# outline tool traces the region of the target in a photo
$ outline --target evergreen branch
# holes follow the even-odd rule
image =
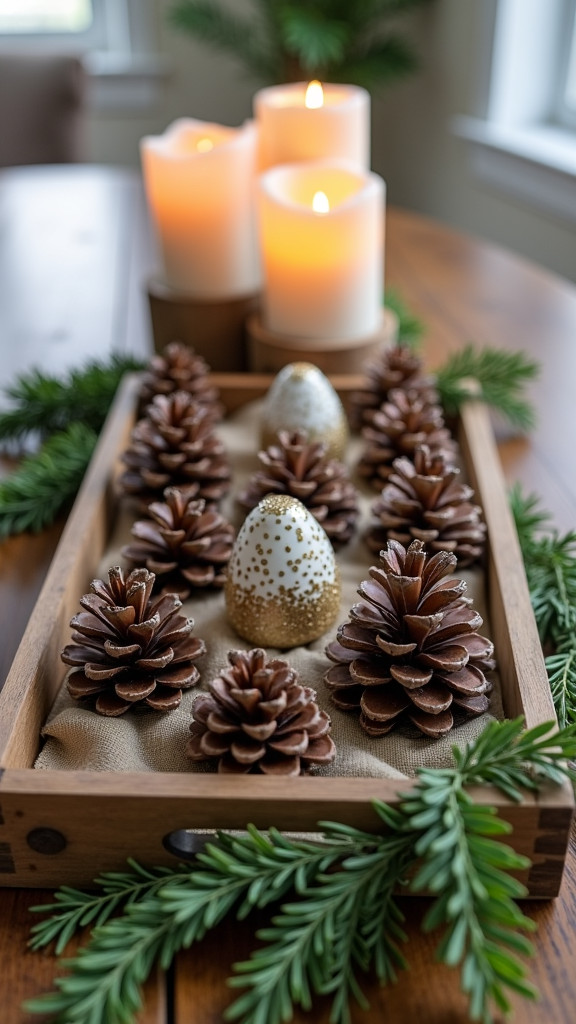
[[[535,378],[539,371],[539,365],[521,352],[512,352],[489,348],[478,350],[472,345],[468,345],[460,351],[449,357],[445,364],[436,372],[436,384],[442,404],[448,416],[456,415],[462,403],[470,398],[470,381],[474,380],[480,388],[477,397],[502,415],[513,426],[526,431],[534,425],[535,415],[533,407],[522,395],[522,390],[526,382]]]
[[[54,942],[56,955],[60,954],[74,934],[89,924],[94,928],[104,924],[111,916],[130,904],[150,897],[174,877],[174,870],[163,867],[145,868],[130,858],[129,863],[131,870],[124,872],[109,872],[97,877],[93,882],[102,892],[86,892],[67,886],[62,887],[55,893],[55,903],[30,907],[32,913],[52,913],[50,917],[35,924],[31,930],[31,938],[28,944],[32,950],[38,950]]]
[[[398,318],[398,344],[406,345],[415,350],[419,348],[424,330],[423,322],[413,316],[397,292],[391,289],[387,289],[385,295],[385,307],[389,308]]]
[[[166,970],[178,950],[187,948],[223,919],[236,906],[240,916],[252,908],[280,898],[289,889],[305,886],[316,873],[325,871],[350,846],[349,841],[338,839],[328,848],[306,843],[291,843],[272,830],[266,838],[251,827],[245,837],[219,836],[219,844],[209,844],[197,858],[203,869],[186,873],[174,872],[163,887],[140,900],[128,903],[123,914],[94,929],[91,940],[73,960],[63,963],[72,973],[56,980],[56,991],[28,1002],[25,1009],[31,1013],[55,1014],[55,1024],[128,1024],[141,1007],[141,987],[156,961]]]
[[[72,423],[64,432],[55,434],[46,441],[38,453],[27,457],[11,475],[0,481],[0,538],[26,531],[38,532],[52,522],[60,511],[72,500],[81,483],[97,441],[97,436],[92,429],[80,423]]]
[[[14,384],[4,390],[11,403],[11,408],[0,413],[0,441],[24,441],[31,433],[37,433],[42,437],[64,430],[73,422],[82,423],[98,432],[101,428],[122,376],[127,372],[142,369],[143,363],[133,358],[114,354],[108,362],[92,361],[82,368],[72,370],[64,380],[35,369],[19,376]]]
[[[352,994],[364,1009],[367,1004],[355,977],[355,967],[366,972],[370,965],[372,949],[379,946],[379,961],[382,977],[394,977],[394,968],[405,963],[389,933],[384,942],[383,917],[371,932],[368,924],[374,913],[376,893],[380,894],[391,917],[384,917],[386,925],[398,918],[399,911],[393,910],[392,889],[401,881],[412,855],[412,840],[410,836],[396,836],[371,840],[371,849],[360,851],[342,861],[339,872],[317,875],[313,885],[303,891],[301,900],[284,904],[279,915],[272,919],[272,927],[260,930],[256,936],[267,944],[254,952],[249,960],[233,965],[237,975],[230,980],[231,986],[249,988],[226,1012],[225,1019],[250,1024],[278,1024],[291,1018],[293,1003],[308,1011],[312,1005],[312,994],[334,994],[331,1020],[350,1024],[349,1002]]]
[[[280,7],[281,26],[287,52],[298,59],[303,69],[312,74],[318,74],[327,67],[340,62],[344,55],[349,35],[349,30],[345,22],[325,17],[320,9],[286,4]]]
[[[518,534],[526,572],[531,601],[541,641],[545,649],[551,652],[545,659],[552,696],[560,727],[576,720],[576,532],[572,531],[562,535],[550,527],[550,516],[540,508],[538,500],[534,495],[524,496],[518,486],[511,491],[511,507]]]
[[[349,1023],[349,997],[365,1002],[355,975],[373,964],[383,981],[394,980],[396,968],[403,966],[401,916],[391,892],[419,859],[419,869],[412,883],[413,890],[431,889],[436,896],[425,926],[446,928],[438,954],[448,965],[462,964],[462,985],[469,996],[472,1018],[491,1022],[491,1004],[507,1009],[509,988],[530,998],[534,993],[515,954],[529,954],[531,946],[518,932],[532,927],[512,901],[524,891],[508,873],[528,863],[496,838],[510,830],[491,808],[475,805],[464,786],[488,780],[516,799],[520,790],[563,780],[569,773],[564,760],[576,754],[576,726],[554,733],[552,722],[523,733],[521,721],[491,723],[463,752],[454,750],[454,768],[421,770],[413,792],[396,809],[377,802],[373,806],[388,832],[375,836],[338,823],[321,823],[325,839],[319,844],[292,841],[273,830],[263,835],[251,826],[243,837],[222,834],[197,857],[197,866],[188,871],[179,870],[126,905],[122,915],[95,928],[90,943],[68,965],[72,973],[56,981],[57,991],[26,1004],[29,1012],[56,1013],[55,1024],[130,1024],[141,1003],[140,988],[156,960],[166,969],[177,951],[189,947],[231,912],[243,918],[254,908],[267,906],[293,891],[300,899],[287,901],[259,937],[266,944],[245,963],[238,965],[231,985],[247,989],[228,1011],[227,1018],[257,1024],[277,1024],[290,1018],[294,1002],[309,1008],[313,993],[333,994],[332,1022]]]
[[[273,37],[268,33],[264,35],[261,24],[251,18],[239,17],[212,0],[178,0],[169,11],[170,22],[175,28],[183,30],[196,37],[208,45],[237,57],[244,63],[250,74],[259,79],[275,82],[281,70],[283,59]]]

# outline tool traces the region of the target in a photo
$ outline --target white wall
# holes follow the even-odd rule
[[[411,208],[512,249],[518,253],[576,281],[576,234],[574,226],[487,186],[473,177],[466,144],[450,133],[450,120],[455,114],[474,112],[478,73],[480,17],[478,0],[437,0],[414,17],[414,35],[423,60],[420,74],[385,91],[373,104],[373,166],[387,181],[389,202]],[[89,124],[89,159],[99,162],[134,165],[138,163],[138,139],[144,134],[158,132],[177,116],[193,116],[235,125],[251,115],[251,99],[255,86],[233,60],[200,46],[188,36],[176,33],[166,22],[167,0],[157,0],[160,47],[169,59],[172,70],[154,109],[131,113],[92,112]]]

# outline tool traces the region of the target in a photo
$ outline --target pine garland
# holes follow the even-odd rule
[[[169,10],[170,21],[175,28],[186,32],[210,46],[233,55],[243,63],[249,73],[259,81],[270,83],[317,78],[327,81],[356,83],[372,89],[417,70],[418,62],[409,38],[397,32],[399,19],[430,0],[330,0],[318,0],[314,5],[308,0],[293,0],[280,4],[275,0],[257,0],[248,14],[239,14],[215,0],[177,0]]]
[[[15,472],[0,482],[0,538],[27,531],[38,532],[51,524],[62,510],[68,506],[79,488],[94,450],[98,435],[120,381],[125,373],[143,368],[142,363],[130,357],[113,355],[108,362],[90,362],[84,368],[72,370],[63,380],[35,369],[21,375],[4,391],[12,406],[0,414],[0,442],[22,445],[35,436],[44,441],[38,452],[25,458]]]
[[[177,952],[202,939],[206,932],[232,913],[241,920],[252,911],[284,900],[269,927],[256,933],[262,944],[248,961],[235,965],[231,985],[245,990],[227,1011],[225,1019],[248,1024],[279,1024],[290,1019],[295,1005],[309,1009],[315,994],[331,994],[333,1024],[350,1024],[350,998],[366,1006],[357,975],[373,968],[383,984],[394,980],[404,966],[402,916],[393,891],[401,885],[415,892],[430,890],[434,898],[423,927],[442,931],[437,957],[449,966],[460,966],[462,987],[469,997],[470,1018],[491,1024],[493,1008],[508,1013],[510,990],[532,999],[536,994],[517,955],[530,955],[533,947],[522,933],[535,927],[513,902],[526,891],[508,872],[525,869],[530,863],[498,838],[511,830],[492,807],[475,805],[465,787],[488,781],[516,801],[524,790],[537,791],[541,784],[559,783],[570,774],[565,759],[576,756],[576,725],[555,733],[552,722],[524,732],[519,720],[492,723],[463,751],[454,750],[454,768],[421,770],[411,794],[395,809],[377,801],[373,806],[386,831],[375,835],[335,823],[318,823],[324,834],[321,844],[291,840],[272,829],[263,834],[250,825],[242,836],[221,834],[199,854],[191,868],[144,870],[132,861],[128,872],[103,875],[97,882],[103,894],[93,897],[65,887],[57,893],[55,904],[34,909],[55,914],[34,928],[31,943],[36,950],[56,940],[58,950],[82,923],[98,922],[87,945],[66,965],[71,972],[55,981],[56,991],[26,1003],[27,1012],[54,1014],[55,1024],[130,1024],[141,1005],[141,987],[156,961],[166,970]],[[121,906],[122,915],[109,919],[111,911]]]
[[[25,442],[30,434],[37,434],[42,438],[66,429],[71,423],[82,423],[97,432],[101,429],[109,407],[122,377],[126,373],[142,369],[145,365],[135,358],[114,354],[108,362],[92,361],[80,369],[74,369],[63,379],[34,369],[17,377],[15,383],[5,389],[5,395],[10,401],[12,407],[0,413],[0,442]]]
[[[533,609],[544,650],[550,652],[545,660],[552,695],[560,727],[576,720],[576,531],[570,531],[562,535],[550,526],[550,515],[542,509],[536,496],[523,494],[517,485],[511,492],[511,506],[516,525],[523,557]]]
[[[448,358],[443,366],[436,372],[435,381],[446,416],[456,416],[462,404],[470,398],[470,381],[473,380],[479,389],[476,396],[494,410],[501,414],[512,426],[526,432],[535,425],[534,409],[522,393],[526,383],[535,378],[539,371],[539,364],[521,352],[513,352],[487,347],[480,350],[470,344]]]
[[[89,427],[81,423],[71,423],[67,429],[50,437],[37,454],[26,457],[15,472],[0,482],[0,539],[29,530],[37,533],[52,523],[56,517],[73,499],[81,483],[97,442],[97,434]]]

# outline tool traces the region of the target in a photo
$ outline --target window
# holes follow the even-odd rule
[[[576,0],[486,0],[482,10],[484,21],[484,50],[481,56],[481,80],[478,85],[477,116],[462,116],[455,119],[453,127],[456,134],[470,142],[473,168],[479,177],[491,184],[567,219],[576,221]]]
[[[5,33],[70,32],[83,32],[92,24],[93,16],[91,0],[0,0],[0,32]]]
[[[0,51],[23,48],[40,52],[70,52],[82,55],[92,80],[91,98],[94,106],[131,109],[146,106],[155,101],[158,82],[166,73],[165,61],[156,51],[156,20],[153,0],[0,0]]]
[[[576,127],[576,0],[566,4],[565,32],[562,59],[560,63],[560,70],[556,113],[559,121],[572,127]]]

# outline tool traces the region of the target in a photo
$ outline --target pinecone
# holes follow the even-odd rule
[[[210,693],[197,696],[193,708],[192,735],[187,747],[187,754],[194,762],[217,758],[219,772],[250,773],[297,776],[305,773],[312,764],[329,764],[335,756],[335,746],[329,734],[330,717],[316,705],[316,691],[302,685],[296,671],[285,661],[277,659],[266,661],[266,652],[260,648],[247,651],[233,650],[227,655],[231,668],[226,667],[209,685]]]
[[[131,531],[136,541],[122,548],[122,556],[135,566],[145,565],[148,570],[156,575],[156,586],[163,593],[174,593],[185,600],[194,588],[211,586],[222,587],[225,581],[225,568],[231,555],[235,532],[231,524],[213,507],[206,508],[205,500],[190,500],[185,491],[176,488],[165,488],[163,502],[153,502],[147,507],[150,518],[135,522]]]
[[[481,519],[481,508],[471,503],[474,493],[472,488],[458,481],[459,469],[450,464],[443,452],[432,454],[427,445],[416,447],[413,463],[409,458],[398,458],[393,462],[392,471],[378,501],[373,506],[372,510],[379,520],[379,524],[371,527],[366,536],[368,547],[378,555],[390,538],[406,545],[415,538],[423,541],[429,553],[445,549],[454,552],[458,560],[458,567],[462,568],[479,559],[483,552],[486,528]]]
[[[491,688],[483,672],[494,667],[492,642],[476,633],[483,621],[465,596],[466,583],[454,578],[444,579],[456,566],[456,556],[443,550],[428,558],[421,541],[414,540],[407,550],[393,539],[380,556],[380,565],[369,570],[370,579],[361,583],[359,593],[363,600],[352,607],[349,621],[339,627],[336,640],[326,647],[327,656],[337,663],[324,675],[335,705],[344,710],[360,708],[360,723],[369,735],[379,736],[388,732],[398,723],[408,719],[426,736],[438,738],[449,732],[453,725],[452,706],[468,714],[477,715],[486,711],[489,703],[486,694]]]
[[[98,694],[94,710],[106,716],[119,716],[135,704],[145,704],[159,711],[170,711],[180,704],[183,689],[192,687],[199,679],[199,671],[192,663],[206,651],[204,640],[192,636],[194,622],[180,614],[181,602],[175,594],[166,595],[150,600],[155,576],[143,568],[134,569],[125,579],[121,568],[116,566],[109,569],[109,584],[97,579],[91,583],[92,594],[82,596],[80,603],[83,609],[71,619],[73,644],[67,645],[61,653],[62,661],[74,667],[68,678],[68,691],[73,698],[82,698]]]
[[[208,502],[218,502],[228,491],[230,484],[230,468],[222,443],[213,432],[213,419],[209,410],[199,404],[189,395],[181,390],[167,396],[157,395],[147,409],[145,417],[138,422],[132,431],[131,442],[122,459],[128,468],[120,477],[120,485],[127,494],[136,496],[146,505],[153,500],[161,500],[166,486],[186,487],[189,497],[203,498]]]
[[[391,390],[398,388],[415,391],[429,402],[438,402],[438,397],[432,378],[422,376],[422,360],[409,346],[400,344],[383,349],[377,361],[367,364],[364,369],[366,379],[361,389],[351,394],[349,415],[352,428],[359,430],[366,421],[366,413],[377,409],[386,401]]]
[[[154,356],[150,361],[142,379],[140,394],[140,408],[142,415],[146,407],[159,394],[167,395],[177,391],[183,391],[189,394],[201,405],[210,408],[216,420],[222,416],[222,408],[219,403],[219,393],[209,380],[209,366],[202,357],[196,354],[194,350],[179,342],[175,341],[166,346],[162,353]]]
[[[308,442],[306,433],[302,431],[278,431],[277,443],[260,452],[258,457],[263,467],[252,476],[245,491],[239,495],[238,501],[244,508],[251,510],[269,493],[287,494],[300,500],[321,524],[333,544],[350,541],[358,515],[357,494],[344,464],[327,456],[327,444],[320,442]]]
[[[441,406],[431,403],[417,391],[394,389],[389,394],[388,401],[384,402],[379,409],[365,412],[368,423],[362,430],[362,435],[367,443],[357,468],[360,475],[370,481],[374,489],[379,491],[387,480],[391,472],[394,459],[402,455],[412,456],[417,446],[426,444],[434,454],[441,452],[448,456],[454,456],[457,451],[457,446],[444,422]]]

